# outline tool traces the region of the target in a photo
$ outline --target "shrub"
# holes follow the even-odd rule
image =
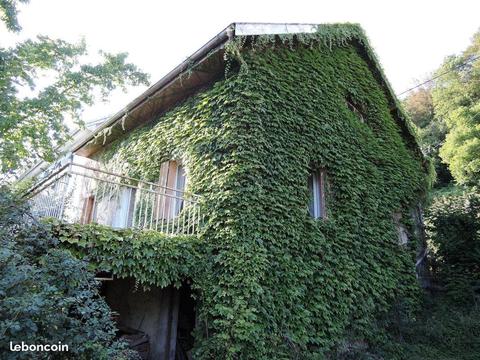
[[[435,196],[426,214],[426,228],[432,252],[432,269],[435,281],[443,288],[448,299],[456,303],[472,304],[477,301],[480,288],[480,194],[471,191],[465,193]]]
[[[42,358],[64,358],[66,353],[49,353],[13,352],[9,350],[10,342],[17,344],[23,341],[28,344],[56,344],[60,342],[69,346],[68,357],[76,357],[80,359],[126,359],[134,356],[123,343],[115,340],[116,329],[111,319],[110,309],[98,292],[98,284],[94,279],[94,275],[87,270],[87,263],[76,259],[66,250],[57,247],[58,239],[52,236],[43,225],[35,222],[28,214],[28,209],[3,188],[0,197],[0,339],[0,351],[2,359]]]

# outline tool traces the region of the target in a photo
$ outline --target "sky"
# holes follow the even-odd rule
[[[445,1],[415,0],[390,1],[358,0],[335,0],[325,1],[289,0],[264,1],[260,0],[224,1],[205,0],[201,1],[179,0],[175,1],[147,0],[31,0],[29,4],[20,6],[19,20],[23,30],[17,35],[8,32],[0,24],[0,46],[12,46],[16,42],[40,34],[75,42],[85,37],[91,55],[101,49],[110,52],[129,52],[129,60],[151,75],[151,84],[157,81],[232,22],[328,23],[343,22],[359,23],[365,30],[377,54],[389,80],[397,94],[425,80],[442,62],[446,56],[459,53],[467,47],[473,34],[480,28],[480,1],[468,0]],[[84,112],[84,120],[88,122],[114,113],[120,110],[143,91],[145,87],[130,88],[127,93],[113,92],[109,104],[97,104]]]

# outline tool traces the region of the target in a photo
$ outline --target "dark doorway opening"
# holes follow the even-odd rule
[[[177,360],[192,360],[192,350],[194,343],[193,331],[196,323],[195,301],[191,287],[191,280],[184,281],[178,290],[173,285],[163,288],[153,286],[146,290],[136,284],[133,278],[121,279],[113,278],[109,281],[102,281],[102,287],[101,292],[111,309],[116,313],[115,320],[119,330],[118,336],[128,342],[130,348],[136,350],[142,359]]]
[[[194,341],[193,332],[195,328],[196,321],[195,302],[191,287],[191,282],[187,280],[184,282],[179,290],[179,307],[178,318],[177,337],[176,356],[176,360],[188,360],[192,359],[192,349],[194,345]]]

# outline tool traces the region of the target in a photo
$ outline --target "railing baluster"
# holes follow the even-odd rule
[[[148,191],[145,191],[144,208],[144,214],[143,229],[145,229],[147,228],[148,220],[148,198],[149,194]]]
[[[167,209],[165,209],[167,213],[166,216],[166,221],[167,219],[166,226],[166,233],[169,234],[171,229],[169,227],[171,211],[171,202],[169,197],[169,203],[168,201],[169,206],[167,211]],[[167,197],[170,194],[166,194]]]
[[[97,203],[97,207],[96,209],[98,210],[98,206],[104,206],[104,200],[105,196],[106,188],[108,184],[107,182],[99,182],[97,186],[98,186],[102,188],[102,192],[101,196],[98,200]],[[96,210],[94,222],[100,223],[98,220],[98,211],[97,212]],[[101,180],[101,176],[100,174],[100,178]],[[101,212],[104,213],[104,211]]]
[[[143,188],[142,184],[140,184],[139,191],[139,207],[138,214],[139,212],[138,221],[138,227],[141,228],[142,228],[142,214],[143,204],[143,200],[142,195],[143,197]]]
[[[32,213],[38,217],[50,216],[64,221],[85,222],[94,221],[110,225],[119,224],[123,226],[156,230],[170,235],[195,233],[199,228],[201,220],[201,215],[198,196],[190,194],[184,191],[163,186],[151,182],[141,181],[131,178],[88,166],[71,163],[53,172],[50,176],[43,179],[38,186],[31,189],[30,201],[32,205]],[[121,219],[117,216],[127,217]]]
[[[91,213],[90,215],[91,219],[87,219],[85,218],[87,222],[92,222],[96,221],[98,209],[99,199],[98,197],[99,189],[100,184],[98,180],[94,180],[93,184],[94,188],[93,199]],[[86,207],[85,211],[88,211],[87,207]],[[88,216],[88,213],[84,214]]]
[[[186,213],[188,210],[188,204],[186,200],[184,198],[183,202],[182,217],[183,218],[182,223],[182,234],[186,233],[185,232],[185,221]]]
[[[194,204],[194,206],[192,206],[192,211],[191,209],[192,215],[192,226],[191,224],[192,228],[192,233],[196,232],[195,231],[195,212],[197,209],[197,204]]]
[[[55,198],[54,200],[55,194],[55,193],[51,187],[50,190],[50,196],[48,197],[49,201],[49,205],[47,209],[47,215],[48,217],[52,217],[52,209],[54,208],[54,204]]]
[[[106,183],[106,203],[104,212],[105,216],[104,220],[103,221],[104,225],[112,225],[112,214],[111,203],[114,192],[114,185],[110,183]],[[107,180],[108,178],[108,174],[107,176]]]
[[[62,193],[63,193],[61,206],[59,212],[59,219],[62,219],[63,221],[63,213],[66,201],[67,193],[67,186],[69,178],[70,175],[68,174],[64,176],[64,180],[66,180],[66,182],[64,182],[63,190]]]
[[[132,228],[135,228],[136,222],[136,213],[138,200],[140,196],[140,190],[137,186],[137,189],[134,200],[134,205],[132,213]]]
[[[46,215],[43,216],[47,217],[49,216],[48,209],[49,211],[50,201],[50,196],[51,198],[50,192],[48,187],[46,190],[46,192],[44,202],[45,203],[44,207],[44,211],[42,212]]]
[[[127,201],[126,212],[125,227],[128,228],[129,226],[130,214],[131,200],[133,195],[132,192],[133,192],[132,188],[126,187],[125,186],[125,190],[127,190],[128,202]]]
[[[150,194],[151,200],[151,209],[150,224],[149,229],[153,229],[153,220],[155,204],[155,198],[153,189],[151,183],[150,188],[151,192],[152,191]]]
[[[165,198],[164,189],[161,189],[161,199],[160,201],[162,202],[161,209],[160,222],[161,220],[161,232],[164,232],[164,226],[165,220],[164,222],[165,216],[164,217],[165,211]]]
[[[198,204],[194,203],[192,205],[192,209],[191,207],[189,216],[191,216],[188,223],[192,230],[191,229],[192,234],[195,230],[195,212],[197,209],[197,205]]]
[[[155,213],[155,230],[158,230],[158,224],[160,217],[160,207],[161,197],[160,197],[158,189],[156,187],[155,192],[155,196],[154,196],[156,204],[155,205],[156,210]]]

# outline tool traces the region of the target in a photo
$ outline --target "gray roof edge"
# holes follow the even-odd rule
[[[238,36],[251,36],[271,34],[275,35],[279,34],[312,33],[317,31],[322,24],[306,23],[277,23],[245,22],[235,22],[230,24],[199,49],[141,94],[89,134],[71,145],[70,152],[76,152],[82,148],[104,130],[118,122],[126,115],[141,105],[156,93],[166,87],[184,72],[191,69],[192,65],[199,62],[208,56],[211,51],[225,44],[228,40]],[[396,103],[397,99],[377,60],[374,53],[375,60],[371,64],[379,71],[381,80],[385,84],[386,90],[394,103]]]
[[[171,71],[128,104],[122,109],[113,115],[106,121],[96,129],[87,137],[73,144],[71,151],[74,152],[80,149],[90,141],[98,134],[118,121],[124,116],[140,105],[152,95],[166,86],[182,73],[188,69],[192,64],[201,60],[211,51],[227,41],[234,36],[249,36],[269,34],[306,33],[311,33],[315,32],[319,24],[307,23],[271,23],[249,22],[235,22],[230,24],[204,45]]]
[[[72,153],[78,150],[91,140],[99,133],[111,126],[121,119],[125,115],[132,111],[139,106],[151,96],[165,87],[174,80],[182,73],[190,68],[192,64],[198,62],[208,55],[210,51],[227,42],[228,39],[233,36],[235,29],[235,23],[232,23],[224,29],[204,45],[154,84],[119,111],[113,115],[106,121],[91,133],[89,136],[78,142],[71,148]]]

